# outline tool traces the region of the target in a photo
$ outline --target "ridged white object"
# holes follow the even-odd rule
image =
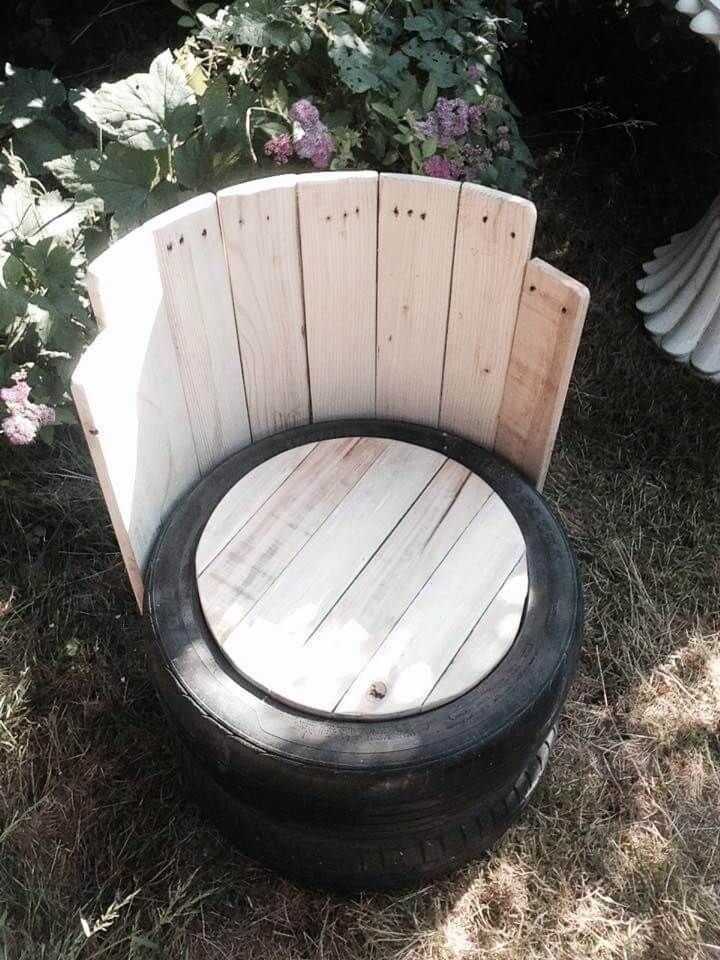
[[[637,301],[637,308],[645,315],[644,324],[658,347],[670,358],[687,365],[691,371],[704,378],[720,383],[720,194],[699,222],[689,230],[673,235],[667,244],[655,248],[652,259],[643,264],[644,276],[636,282],[643,296]],[[690,29],[708,39],[720,49],[720,0],[678,0],[674,9],[691,17]]]

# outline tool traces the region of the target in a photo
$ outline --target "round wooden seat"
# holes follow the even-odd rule
[[[528,586],[523,535],[505,503],[479,476],[443,454],[408,443],[376,437],[348,437],[318,441],[289,449],[264,461],[238,481],[218,504],[203,531],[196,553],[197,584],[201,603],[209,629],[233,665],[247,679],[279,699],[310,712],[355,717],[388,717],[425,711],[460,696],[489,673],[510,649],[522,618]]]

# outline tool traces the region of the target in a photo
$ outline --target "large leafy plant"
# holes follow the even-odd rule
[[[521,23],[510,0],[495,0],[492,11],[482,0],[467,0],[449,5],[419,0],[333,0],[329,3],[288,0],[240,0],[226,7],[174,0],[191,32],[179,51],[160,53],[145,71],[92,90],[69,90],[45,71],[10,69],[0,91],[0,137],[5,141],[0,174],[5,182],[0,204],[0,386],[5,385],[5,435],[16,442],[27,442],[52,420],[43,404],[55,409],[58,419],[71,419],[68,376],[94,329],[82,283],[87,256],[96,254],[105,243],[191,195],[280,168],[380,168],[477,181],[520,192],[530,158],[518,134],[515,116],[500,77],[501,29]]]

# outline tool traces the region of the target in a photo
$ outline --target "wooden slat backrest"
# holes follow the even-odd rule
[[[532,246],[536,216],[535,207],[528,201],[472,184],[464,184],[461,191],[458,215],[451,299],[447,335],[443,392],[440,410],[440,426],[489,448],[493,448],[525,268]]]
[[[226,263],[216,198],[212,193],[194,199],[151,221],[149,226],[154,238],[160,275],[169,321],[187,404],[187,409],[201,471],[205,473],[236,450],[250,442],[250,432],[243,376],[230,283]]]
[[[231,282],[253,440],[310,422],[310,404],[296,189],[297,176],[288,175],[252,181],[224,190],[217,197]]]
[[[527,264],[514,337],[498,420],[495,449],[521,470],[538,488],[542,488],[552,452],[589,300],[589,294],[586,287],[539,259],[534,259]]]
[[[351,416],[364,417],[375,415],[377,210],[377,172],[301,175],[297,182],[308,357],[313,419],[319,421]]]
[[[427,177],[381,175],[379,197],[377,336],[377,416],[409,420],[437,426],[443,377],[447,318],[450,296],[457,211],[461,184],[440,179],[429,190]]]
[[[586,288],[538,260],[529,261],[536,211],[530,202],[478,186],[400,175],[340,172],[266,178],[195,199],[153,220],[118,243],[91,265],[87,283],[98,322],[108,328],[88,350],[74,377],[73,392],[136,594],[142,600],[142,571],[154,534],[175,500],[214,465],[245,444],[288,427],[347,416],[404,419],[436,426],[497,450],[540,487],[546,473],[587,304]]]

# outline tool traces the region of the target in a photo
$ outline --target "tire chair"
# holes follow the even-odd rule
[[[71,388],[135,596],[148,622],[149,670],[179,745],[186,782],[199,803],[249,854],[306,883],[351,890],[402,888],[440,875],[487,850],[523,809],[544,768],[579,650],[583,605],[575,560],[563,530],[541,495],[589,297],[584,287],[531,254],[536,214],[531,202],[478,186],[417,177],[360,172],[276,176],[195,198],[128,234],[90,265],[87,286],[101,331],[76,368]]]

